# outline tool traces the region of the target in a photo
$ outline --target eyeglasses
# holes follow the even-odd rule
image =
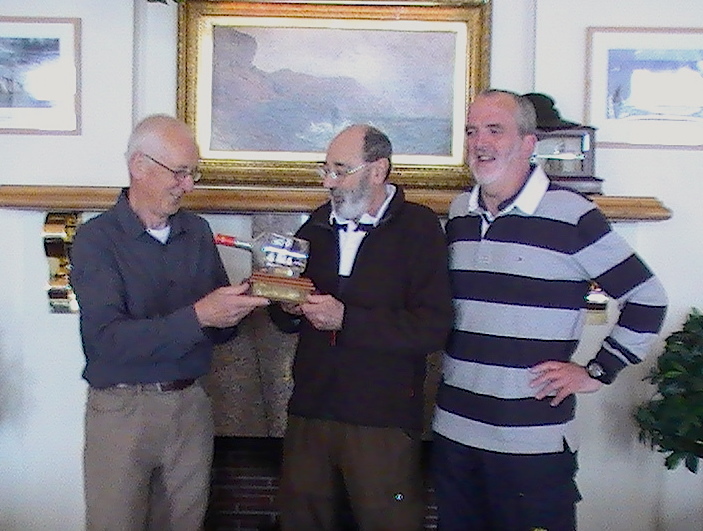
[[[194,183],[199,181],[201,179],[202,175],[200,171],[196,169],[181,169],[175,170],[167,166],[161,162],[146,153],[141,153],[146,157],[153,162],[172,173],[174,177],[179,183],[183,181],[187,176],[191,177]]]
[[[361,170],[372,163],[369,162],[365,162],[358,166],[350,169],[340,168],[335,170],[331,170],[324,165],[320,165],[316,170],[321,179],[325,179],[328,175],[332,180],[337,180],[353,174]]]

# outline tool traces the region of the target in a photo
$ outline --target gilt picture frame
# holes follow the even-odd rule
[[[315,169],[324,158],[325,147],[336,134],[351,123],[370,123],[388,134],[394,146],[393,181],[409,187],[433,189],[459,189],[470,181],[464,153],[464,123],[468,102],[489,83],[490,4],[485,1],[435,4],[399,3],[388,4],[231,2],[191,0],[179,5],[178,114],[194,128],[201,151],[202,185],[290,186],[320,186]]]
[[[599,147],[659,149],[703,149],[703,28],[592,27],[587,29],[586,91],[585,106],[586,123],[597,128],[597,143]]]
[[[81,129],[80,50],[81,20],[75,18],[10,17],[0,16],[0,134],[53,134],[80,135]]]

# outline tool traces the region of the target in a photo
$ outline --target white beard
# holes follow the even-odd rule
[[[493,156],[494,159],[489,168],[481,168],[481,164],[477,162],[474,164],[480,168],[476,171],[470,161],[470,167],[474,178],[477,184],[485,186],[492,184],[506,176],[510,170],[511,166],[519,155],[519,149],[514,145],[509,151],[497,154],[493,153],[488,153],[482,149],[477,150],[476,155],[477,158],[483,155]]]
[[[474,171],[472,174],[477,184],[483,186],[489,185],[497,181],[500,177],[500,173],[496,172],[493,172],[489,174],[480,175]]]
[[[369,183],[368,176],[360,182],[358,187],[354,189],[347,189],[345,190],[337,188],[330,191],[330,195],[333,213],[338,217],[347,220],[357,220],[365,213],[367,213],[371,202],[371,189]]]

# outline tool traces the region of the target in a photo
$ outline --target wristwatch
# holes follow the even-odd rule
[[[590,377],[599,381],[606,384],[610,383],[605,370],[601,364],[594,359],[589,361],[585,367],[587,372]]]

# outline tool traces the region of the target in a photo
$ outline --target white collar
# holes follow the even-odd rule
[[[146,231],[153,237],[164,244],[168,241],[169,234],[170,236],[171,226],[167,224],[165,227],[158,229],[147,228]]]
[[[505,213],[515,208],[528,215],[533,215],[536,211],[548,188],[550,183],[549,179],[540,166],[536,166],[519,192],[514,196],[513,200],[501,209],[501,213]],[[467,209],[471,212],[482,211],[486,210],[480,206],[480,186],[476,186],[471,190]]]

